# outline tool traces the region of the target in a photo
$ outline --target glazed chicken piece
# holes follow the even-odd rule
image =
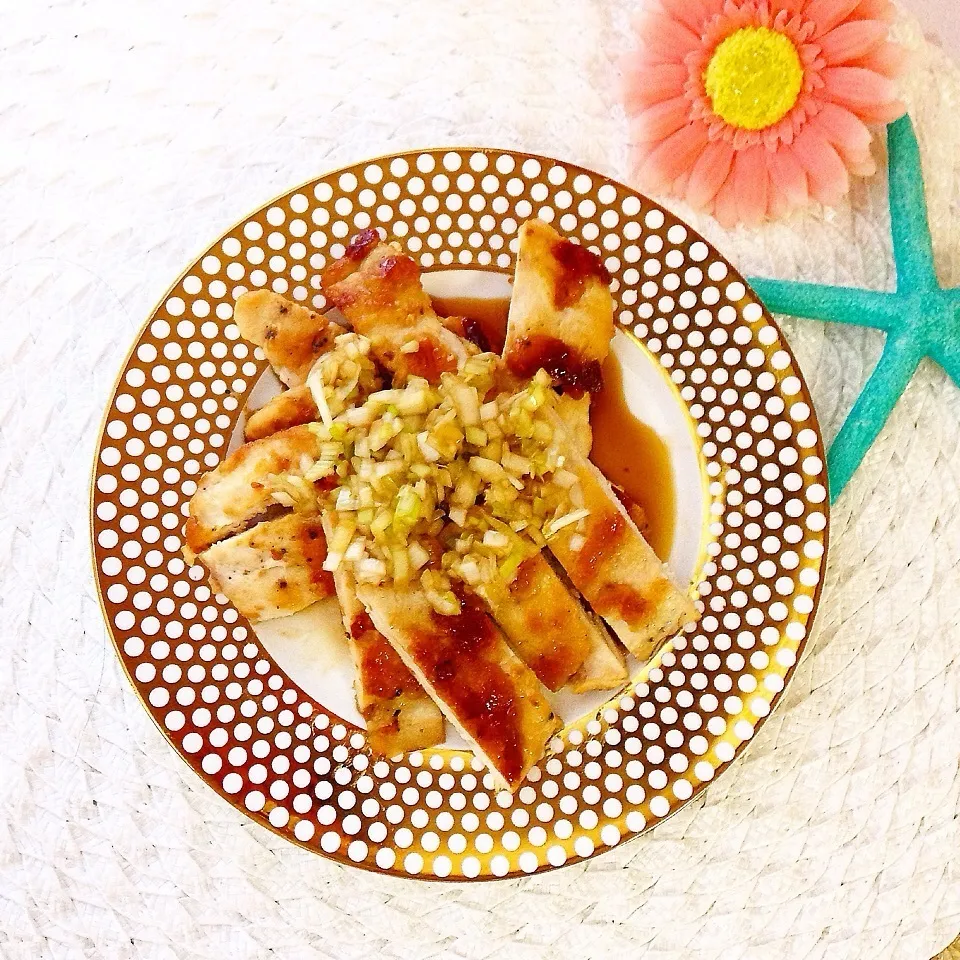
[[[216,543],[199,556],[209,573],[211,585],[229,598],[243,616],[254,622],[273,619],[295,613],[334,593],[334,582],[331,574],[322,569],[326,554],[326,542],[319,518],[293,513],[260,523],[243,533]]]
[[[346,331],[343,327],[318,312],[267,290],[246,292],[237,299],[234,309],[234,320],[243,338],[261,348],[267,360],[281,381],[288,387],[295,387],[303,384],[316,358],[331,348],[335,338]]]
[[[391,332],[378,357],[385,368],[402,378],[406,370],[406,344],[434,336],[450,358],[444,369],[457,369],[474,351],[471,345],[457,335],[437,317],[421,285],[419,267],[394,246],[380,243],[378,235],[365,239],[362,234],[352,242],[345,258],[330,265],[325,276],[326,282],[335,281],[324,293],[348,318],[356,330],[373,336],[386,327]],[[591,651],[590,666],[582,678],[584,689],[611,688],[626,682],[624,663],[602,627],[589,617],[543,558],[529,561],[528,574],[507,597],[484,592],[484,599],[515,650],[549,688],[556,689],[580,670]],[[585,403],[570,399],[565,406],[579,443],[590,441]],[[515,385],[515,376],[505,371],[508,385]]]
[[[227,596],[247,619],[261,621],[292,614],[336,591],[357,673],[357,701],[372,749],[388,757],[437,744],[444,738],[443,715],[383,637],[374,628],[352,588],[352,579],[342,568],[336,575],[323,570],[327,544],[319,517],[294,513],[258,524],[246,532],[214,544],[199,555],[210,573],[212,586]],[[267,483],[251,481],[249,494],[243,486],[253,471],[264,482],[269,472],[302,473],[308,462],[293,455],[299,450],[316,452],[310,430],[299,425],[317,420],[318,412],[309,388],[302,382],[316,358],[332,346],[332,338],[345,330],[323,316],[274,295],[247,294],[240,312],[245,333],[259,340],[278,375],[295,384],[248,417],[245,434],[250,441],[204,479],[190,509],[196,521],[191,540],[195,548],[218,534],[223,512],[240,492],[239,518],[280,509]]]
[[[290,428],[259,440],[244,444],[202,478],[190,502],[190,514],[185,525],[185,555],[189,561],[218,541],[249,528],[259,521],[284,512],[284,507],[275,499],[267,477],[276,474],[302,475],[320,454],[320,443],[308,424]]]
[[[444,715],[423,688],[388,641],[376,628],[357,595],[356,582],[345,564],[341,564],[333,576],[344,625],[357,674],[355,687],[358,707],[365,721],[368,741],[374,751],[387,757],[435,745],[444,739]],[[326,530],[332,530],[331,520],[324,518]]]
[[[399,591],[393,587],[358,584],[357,592],[376,628],[383,634],[430,695],[490,769],[497,786],[516,791],[531,768],[543,757],[548,742],[561,726],[533,672],[518,659],[491,618],[473,597],[462,597],[460,614],[449,616],[438,615],[419,586]]]
[[[664,566],[640,533],[628,512],[601,471],[570,442],[565,450],[565,468],[578,476],[584,506],[589,512],[583,533],[576,533],[573,527],[564,528],[549,541],[549,549],[569,578],[597,614],[601,616],[629,651],[643,661],[650,658],[661,640],[675,633],[698,616],[691,598],[672,582]],[[556,429],[563,431],[563,423],[556,417]],[[577,535],[585,541],[574,549]]]
[[[433,309],[430,299],[420,283],[420,270],[416,263],[395,244],[383,243],[375,230],[368,230],[353,238],[343,258],[329,265],[322,274],[323,290],[329,302],[339,309],[358,333],[370,339],[373,353],[379,363],[393,374],[395,383],[401,386],[409,376],[420,376],[435,384],[443,372],[457,370],[468,357],[477,353],[477,348],[448,328]]]
[[[614,331],[612,298],[609,288],[611,278],[599,257],[580,245],[563,237],[543,221],[531,219],[519,229],[519,249],[509,313],[503,357],[509,369],[519,377],[529,378],[543,367],[559,386],[571,392],[597,392],[602,384],[601,366],[608,353]]]
[[[624,684],[628,678],[624,658],[604,630],[586,611],[540,552],[521,563],[514,580],[503,591],[482,589],[478,591],[517,654],[532,670],[548,689],[557,691],[577,677],[575,685],[579,691],[616,688]]]
[[[310,389],[305,385],[299,385],[282,392],[247,417],[244,432],[245,439],[249,441],[261,439],[290,427],[317,421],[320,417]]]
[[[565,468],[577,473],[588,515],[585,533],[578,535],[569,527],[552,539],[548,547],[575,587],[635,656],[648,660],[661,640],[697,617],[694,604],[674,583],[601,472],[588,458],[592,440],[588,418],[589,394],[602,386],[601,367],[608,354],[614,330],[610,278],[598,256],[565,238],[543,222],[533,219],[522,226],[504,353],[505,362],[514,374],[529,376],[542,366],[565,392],[581,399],[567,400],[555,411],[555,427],[565,435]],[[580,539],[586,540],[578,551],[571,546]]]

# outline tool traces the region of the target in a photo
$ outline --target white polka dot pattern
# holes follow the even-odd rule
[[[596,174],[546,158],[495,151],[428,151],[367,162],[310,183],[265,207],[224,236],[187,271],[149,319],[118,381],[105,422],[96,464],[92,506],[95,561],[103,606],[120,657],[141,698],[177,751],[211,786],[257,821],[311,849],[373,870],[430,878],[504,877],[562,866],[616,845],[678,809],[729,764],[767,716],[789,677],[815,612],[825,560],[828,508],[823,448],[809,396],[781,333],[734,270],[696,234],[649,200]],[[198,477],[220,461],[245,399],[266,365],[231,323],[233,302],[245,290],[264,287],[322,309],[319,272],[358,230],[375,227],[398,239],[426,270],[449,268],[512,269],[520,223],[536,215],[598,252],[612,274],[618,322],[656,356],[685,404],[699,439],[708,503],[708,544],[699,585],[700,623],[674,639],[624,693],[565,730],[516,796],[495,791],[479,760],[464,752],[437,748],[390,762],[370,755],[362,733],[305,695],[274,663],[228,600],[212,593],[199,566],[188,568],[181,556],[181,527]]]

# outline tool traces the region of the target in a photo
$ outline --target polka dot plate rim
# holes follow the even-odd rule
[[[152,311],[125,360],[103,419],[91,490],[91,532],[98,597],[121,664],[154,722],[188,765],[235,808],[294,843],[343,863],[410,878],[468,880],[521,876],[585,860],[646,831],[690,802],[740,755],[783,694],[812,625],[822,589],[829,521],[824,449],[810,395],[786,339],[739,273],[694,230],[654,202],[604,175],[548,156],[492,148],[449,147],[390,154],[344,167],[283,193],[228,229],[187,268]],[[369,754],[362,730],[343,722],[289,679],[226,598],[211,593],[201,567],[188,567],[179,554],[183,511],[200,475],[219,461],[265,363],[232,324],[232,303],[243,290],[262,286],[322,309],[317,273],[357,231],[374,225],[398,239],[427,272],[440,269],[510,270],[520,222],[537,215],[600,253],[612,275],[618,325],[659,362],[695,426],[707,493],[707,542],[697,592],[703,611],[699,623],[669,642],[629,685],[596,711],[567,726],[515,796],[495,791],[479,762],[464,751],[436,747],[389,761]]]

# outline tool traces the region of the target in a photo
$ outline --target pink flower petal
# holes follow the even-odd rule
[[[709,21],[703,32],[701,45],[711,51],[724,39],[742,27],[753,25],[756,16],[751,5],[739,6],[729,0],[724,5],[723,12]]]
[[[673,183],[670,187],[669,193],[676,197],[681,197],[685,196],[689,182],[690,176],[690,170],[684,170],[681,174]]]
[[[896,104],[896,91],[891,79],[860,67],[831,67],[825,69],[821,75],[824,81],[824,95],[826,99],[845,106],[866,122],[884,122],[876,118],[895,112],[895,117],[901,114],[891,110],[891,105]]]
[[[700,37],[678,21],[663,15],[652,13],[648,13],[644,15],[638,31],[643,52],[652,62],[663,63],[682,63],[685,56],[700,45]]]
[[[768,209],[769,177],[764,157],[765,148],[759,146],[740,151],[735,156],[731,176],[736,196],[737,206],[740,222],[750,225],[756,225],[764,220]]]
[[[691,123],[672,134],[650,150],[637,173],[637,178],[643,188],[654,193],[665,193],[683,171],[692,166],[696,159],[707,143],[707,132],[702,123]]]
[[[835,206],[849,190],[849,175],[841,157],[815,125],[807,124],[794,141],[793,148],[794,155],[806,172],[811,195],[826,206]]]
[[[623,81],[625,106],[628,113],[640,112],[651,105],[682,95],[688,74],[686,68],[679,64],[646,64],[633,57],[626,67]]]
[[[861,120],[843,106],[831,103],[825,103],[820,112],[809,122],[814,123],[827,140],[833,145],[848,166],[864,169],[873,163],[870,151],[872,136],[869,130]]]
[[[666,13],[682,23],[695,33],[700,34],[705,22],[719,10],[720,4],[714,0],[660,0],[661,6]]]
[[[713,207],[713,214],[722,226],[729,228],[736,225],[738,216],[738,207],[736,191],[732,179],[728,179],[722,186],[715,199]]]
[[[904,73],[911,58],[911,53],[904,47],[891,43],[884,43],[880,48],[848,64],[850,66],[856,66],[876,72],[891,79],[896,79]]]
[[[803,12],[807,0],[773,0],[771,7],[776,17],[781,12],[786,13],[788,20]]]
[[[862,0],[811,0],[805,11],[805,18],[816,25],[815,36],[821,37],[846,20]]]
[[[886,125],[902,117],[907,111],[906,104],[900,99],[869,107],[862,108],[857,112],[865,122]]]
[[[888,23],[892,22],[895,17],[895,9],[890,0],[861,0],[850,19],[871,20],[881,20]]]
[[[794,155],[791,147],[767,154],[767,167],[771,182],[771,207],[775,216],[784,216],[793,210],[806,204],[809,196],[807,176],[800,162]]]
[[[707,144],[700,156],[696,161],[691,172],[686,192],[686,200],[692,207],[707,210],[730,173],[734,155],[732,147],[724,141],[714,141]]]
[[[829,65],[845,63],[870,53],[882,44],[888,32],[887,24],[877,21],[853,21],[841,24],[820,39],[821,53]]]
[[[633,127],[635,143],[651,143],[669,136],[690,122],[690,104],[686,97],[680,96],[651,106],[635,116]]]
[[[871,155],[859,161],[847,161],[849,172],[852,176],[867,178],[873,177],[877,170],[877,163]]]

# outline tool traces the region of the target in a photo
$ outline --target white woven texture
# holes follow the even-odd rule
[[[450,0],[367,3],[89,0],[63,3],[2,0],[0,22],[0,625],[0,957],[7,958],[439,958],[839,958],[926,960],[960,930],[960,712],[960,391],[926,362],[833,515],[830,569],[815,633],[787,694],[743,758],[699,800],[644,837],[585,864],[521,881],[439,886],[379,877],[329,864],[250,823],[195,779],[162,738],[123,678],[101,619],[90,570],[87,511],[89,471],[100,417],[126,349],[166,286],[208,241],[273,195],[335,166],[391,150],[445,144],[499,145],[554,155],[626,177],[625,124],[616,103],[613,63],[623,46],[630,2]],[[701,222],[710,239],[745,272],[882,287],[893,282],[883,175],[835,213],[814,212],[762,231],[729,232]],[[955,69],[904,20],[897,33],[917,51],[908,93],[921,140],[941,277],[960,284],[960,80]],[[880,337],[854,329],[785,321],[830,438],[879,352]]]

